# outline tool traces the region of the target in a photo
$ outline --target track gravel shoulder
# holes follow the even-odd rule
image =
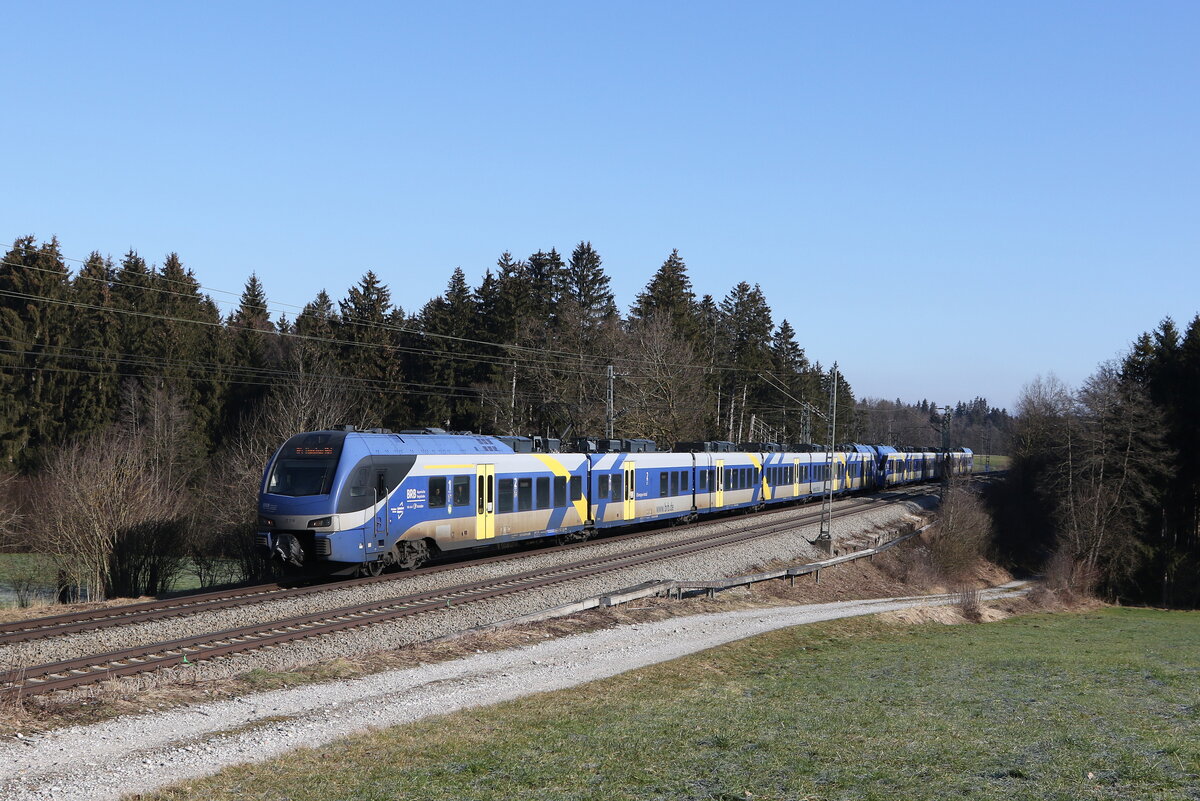
[[[430,716],[575,686],[780,628],[845,617],[955,603],[954,596],[943,595],[840,602],[725,612],[622,626],[414,668],[379,673],[357,679],[261,693],[231,700],[112,720],[91,726],[62,729],[0,745],[0,797],[14,801],[38,801],[67,798],[95,801],[148,792],[182,780],[203,776],[235,764],[266,760],[300,746],[318,746],[367,728],[399,725]],[[1015,583],[980,593],[981,601],[1021,591]]]

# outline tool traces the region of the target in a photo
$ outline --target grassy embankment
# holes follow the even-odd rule
[[[983,473],[986,461],[992,471],[1009,469],[1011,457],[1003,455],[991,455],[988,457],[982,454],[973,454],[973,471],[976,473]]]
[[[262,765],[228,770],[217,777],[181,786],[160,796],[166,799],[288,799],[296,801],[343,799],[883,799],[1194,799],[1200,776],[1200,614],[1110,608],[1096,613],[1028,616],[980,626],[894,626],[872,619],[856,619],[782,631],[585,686],[357,737]]]

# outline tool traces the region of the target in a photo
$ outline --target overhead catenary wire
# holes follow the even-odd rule
[[[593,354],[509,343],[500,343],[440,333],[383,322],[362,320],[336,312],[332,317],[322,319],[336,319],[338,323],[413,335],[421,337],[503,349],[508,354],[528,354],[525,359],[541,362],[548,362],[550,357],[587,358],[606,363],[613,360],[628,360],[623,357],[600,354]],[[102,283],[111,286],[126,286],[143,291],[156,292],[194,300],[203,298],[192,293],[176,292],[147,284],[119,280],[115,274],[101,278],[80,274],[76,278]],[[194,290],[214,291],[240,298],[241,293],[207,287],[201,284],[165,278],[161,273],[150,272],[140,276],[150,281],[161,281],[188,285]],[[0,259],[0,264],[66,277],[66,273],[55,270]],[[311,304],[301,306],[280,302],[270,302],[260,307],[268,315],[282,306],[292,309],[299,309],[302,314]],[[221,303],[233,306],[237,304],[236,300],[217,301],[209,298],[215,305]],[[272,332],[285,336],[290,334],[277,328]],[[429,351],[443,356],[443,351]],[[691,365],[679,364],[674,366],[695,367]],[[237,323],[225,323],[235,328]],[[60,255],[56,258],[67,259]]]
[[[214,320],[204,320],[166,315],[108,306],[99,306],[66,299],[53,298],[32,294],[0,289],[0,297],[4,296],[96,311],[179,323],[200,325],[213,328],[235,331],[255,331],[266,335],[346,347],[381,349],[389,352],[408,353],[475,363],[495,364],[495,357],[457,353],[390,343],[376,343],[301,334],[291,331],[280,331],[272,325],[272,330],[262,329]],[[549,359],[540,360],[518,355],[513,356],[505,354],[504,360],[526,368],[551,367],[557,371],[592,376],[600,373],[572,369],[563,366],[563,362]],[[595,357],[598,362],[605,357]],[[502,350],[509,346],[499,345]]]
[[[512,343],[501,343],[427,331],[388,323],[358,320],[338,314],[335,318],[341,323],[407,334],[424,338],[451,341],[500,349],[505,352],[505,358],[510,360],[515,356],[542,366],[549,365],[561,370],[561,361],[554,361],[552,357],[569,357],[575,359],[589,359],[597,363],[600,373],[608,363],[637,365],[637,358],[608,354],[593,354]],[[173,292],[152,286],[119,281],[115,273],[102,279],[92,276],[76,276],[110,285],[129,286],[146,291],[164,292],[196,300],[195,294]],[[163,277],[160,273],[151,271],[143,275],[148,280],[184,284],[194,289],[240,297],[241,293],[208,287],[196,281],[180,281]],[[742,368],[712,364],[702,365],[679,362],[665,362],[660,366],[703,371],[707,373],[718,372],[745,372]],[[410,352],[418,352],[467,361],[491,361],[484,358],[473,358],[463,355],[429,349],[410,349]],[[66,277],[67,273],[0,259],[0,264],[59,275]],[[89,260],[67,257],[54,251],[53,258],[87,265]],[[276,309],[280,306],[303,311],[307,306],[274,302]],[[274,333],[284,336],[298,336],[277,329]],[[272,303],[262,306],[264,312],[272,312]],[[367,344],[350,341],[339,343],[354,345]],[[32,255],[39,255],[42,251],[30,249]]]
[[[452,396],[464,398],[477,398],[487,391],[478,387],[453,386],[446,384],[424,384],[406,380],[403,385],[437,392],[411,392],[406,389],[397,390],[394,381],[325,373],[301,373],[287,369],[258,368],[183,360],[177,360],[134,354],[114,354],[87,348],[58,348],[67,353],[48,353],[44,351],[25,351],[5,347],[4,341],[0,341],[0,353],[39,359],[71,360],[160,369],[183,367],[182,374],[150,373],[134,374],[116,371],[85,371],[78,369],[74,372],[116,378],[144,378],[168,380],[209,380],[221,383],[273,386],[283,383],[297,383],[308,380],[336,381],[353,389],[397,395],[413,395]],[[43,368],[15,365],[0,365],[0,369],[53,369],[57,372],[64,372],[68,368]],[[212,374],[203,379],[186,373],[197,367],[204,368]],[[521,392],[522,401],[535,401],[540,397]]]

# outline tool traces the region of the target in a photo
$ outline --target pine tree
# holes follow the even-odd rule
[[[39,246],[33,236],[18,238],[0,263],[0,366],[0,394],[6,401],[0,414],[0,454],[6,462],[27,466],[37,459],[37,449],[57,441],[63,433],[64,408],[67,401],[71,365],[63,357],[70,330],[68,299],[69,275],[60,253],[57,238]]]
[[[553,247],[549,253],[539,251],[529,257],[524,271],[530,303],[528,313],[544,338],[544,333],[553,327],[566,290],[567,279],[565,266],[559,253]]]
[[[796,341],[794,329],[787,319],[783,319],[776,331],[772,340],[771,350],[775,361],[775,369],[789,375],[801,375],[809,369],[809,364],[804,351]]]
[[[705,294],[697,305],[697,319],[699,327],[698,338],[700,342],[699,352],[710,367],[717,365],[721,360],[721,349],[720,338],[723,325],[721,310],[712,295]]]
[[[144,259],[131,248],[122,259],[121,266],[114,280],[113,293],[114,305],[120,316],[120,328],[119,343],[121,352],[128,355],[143,354],[148,342],[153,338],[154,322],[153,316],[157,313],[158,294],[154,290],[152,273]],[[140,380],[140,374],[146,371],[141,367],[136,367],[131,363],[123,363],[121,371],[122,376]]]
[[[475,332],[476,304],[461,268],[455,268],[444,295],[430,301],[421,312],[420,324],[426,340],[429,383],[445,390],[427,396],[424,404],[426,422],[459,430],[471,429],[477,421],[478,406],[469,390],[475,380],[475,363],[469,359],[476,355],[476,348],[470,340]]]
[[[176,252],[168,253],[161,269],[152,275],[153,285],[159,289],[157,308],[164,320],[154,321],[155,336],[148,346],[148,350],[161,358],[163,384],[193,417],[189,430],[203,439],[196,444],[204,450],[212,450],[220,423],[221,403],[226,391],[225,376],[220,366],[220,314],[210,297],[203,294],[194,273],[185,267]]]
[[[575,306],[575,315],[586,329],[593,329],[600,325],[615,321],[618,313],[614,298],[610,288],[610,278],[604,270],[601,258],[589,242],[581,241],[573,251],[566,272],[565,296]]]
[[[487,338],[497,343],[516,344],[520,338],[534,304],[531,294],[531,283],[528,276],[528,263],[515,260],[506,250],[497,261],[493,306],[493,314],[487,322],[488,330],[494,335]]]
[[[772,376],[774,380],[768,383],[773,387],[780,383],[786,394],[780,393],[779,401],[783,408],[780,422],[784,430],[784,439],[790,442],[801,442],[805,431],[803,424],[805,419],[811,420],[811,415],[807,416],[798,402],[816,404],[818,392],[819,380],[812,372],[804,351],[796,341],[794,329],[785,318],[776,330],[771,343],[771,353],[773,360]]]
[[[740,430],[744,439],[752,414],[761,416],[774,393],[759,375],[772,367],[771,343],[773,327],[770,310],[759,286],[752,287],[744,280],[732,288],[721,303],[721,339],[724,344],[721,362],[732,369],[727,373],[730,380],[733,400],[738,407],[735,418],[727,419],[727,436],[737,437]]]
[[[94,251],[72,281],[71,297],[77,308],[72,317],[70,341],[79,358],[71,363],[81,371],[74,383],[71,402],[67,409],[67,428],[70,437],[81,437],[110,425],[114,421],[119,398],[118,362],[122,358],[119,349],[120,324],[114,306],[112,287],[115,269],[111,260]]]
[[[275,326],[271,321],[265,290],[256,275],[252,273],[246,283],[237,308],[226,321],[227,352],[230,364],[230,377],[224,411],[225,431],[233,432],[246,415],[253,413],[269,392],[271,380],[268,372],[278,366],[278,346]]]
[[[410,324],[402,309],[391,305],[390,289],[369,269],[358,284],[350,289],[345,300],[340,301],[340,364],[348,385],[360,388],[365,423],[403,429],[409,421],[409,411],[402,381],[405,369],[398,348],[418,345],[406,331]],[[413,377],[417,383],[427,383],[419,374]]]
[[[631,321],[647,320],[652,317],[663,317],[671,323],[677,333],[697,345],[700,335],[701,327],[696,299],[685,263],[676,249],[667,258],[644,289],[637,297],[630,313]]]
[[[300,371],[331,371],[337,360],[337,345],[333,342],[339,322],[338,316],[331,299],[325,290],[320,290],[313,301],[305,305],[294,324],[289,349],[294,363]]]

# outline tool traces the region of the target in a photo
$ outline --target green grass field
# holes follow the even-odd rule
[[[901,799],[1196,799],[1200,780],[1200,613],[1112,609],[1088,614],[1037,615],[977,626],[887,626],[872,619],[855,619],[779,632],[581,687],[361,736],[176,788],[158,797],[166,799],[287,799],[294,801],[413,799]]]
[[[985,461],[990,462],[990,470],[1004,470],[1009,468],[1011,457],[1002,455],[991,455],[989,460],[983,454],[973,454],[973,471],[977,473],[984,472],[985,465]]]
[[[0,553],[0,606],[15,606],[15,600],[4,590],[11,590],[15,582],[31,583],[41,588],[48,597],[53,598],[55,590],[58,564],[54,558],[48,555],[32,553]],[[202,589],[200,582],[189,561],[173,583],[171,590],[177,592]]]

